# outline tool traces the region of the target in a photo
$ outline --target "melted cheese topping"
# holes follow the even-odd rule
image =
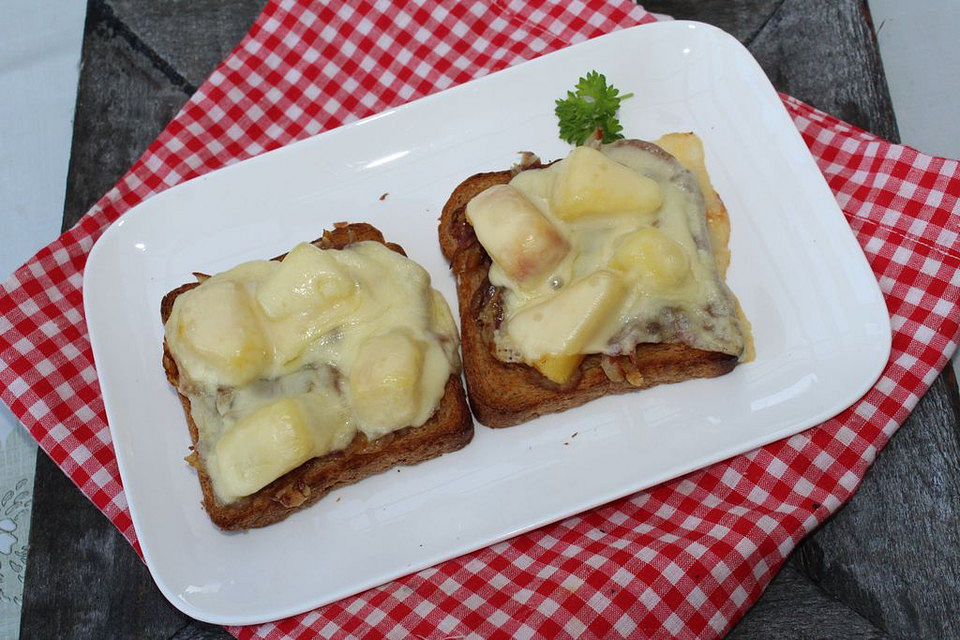
[[[571,356],[593,353],[619,355],[630,353],[639,343],[680,342],[699,349],[743,356],[747,345],[736,302],[722,280],[727,258],[724,235],[722,250],[715,255],[710,238],[715,225],[707,225],[708,204],[704,197],[704,177],[693,173],[660,147],[640,141],[622,141],[599,148],[579,147],[564,159],[545,168],[521,171],[508,184],[490,188],[467,204],[467,217],[493,262],[489,270],[490,283],[502,288],[503,320],[494,337],[498,358],[529,363],[559,382],[577,362]],[[537,251],[523,261],[524,272],[515,269],[518,237],[520,247],[535,246]]]
[[[192,415],[200,433],[197,450],[204,461],[219,501],[226,503],[252,493],[311,458],[347,447],[359,431],[372,440],[403,427],[423,425],[435,412],[450,374],[459,369],[457,331],[445,299],[430,287],[430,276],[418,264],[376,242],[359,242],[340,250],[322,250],[310,244],[297,245],[282,261],[251,261],[212,277],[178,296],[165,327],[166,343],[179,369],[181,391],[190,399]]]

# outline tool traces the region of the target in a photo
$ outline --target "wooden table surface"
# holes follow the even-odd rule
[[[960,399],[950,372],[940,377],[876,462],[854,499],[799,547],[762,597],[731,633],[729,638],[960,638]],[[210,72],[244,34],[262,7],[262,0],[89,0],[63,227],[68,228],[121,177]],[[21,638],[230,638],[222,628],[193,621],[163,599],[140,560],[116,530],[43,454],[38,459],[21,631]],[[778,90],[789,93],[862,128],[896,142],[898,134],[866,1],[742,0],[652,0],[644,4],[651,11],[712,23],[730,32],[748,47]]]

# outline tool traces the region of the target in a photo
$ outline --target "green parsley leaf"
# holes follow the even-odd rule
[[[574,145],[581,145],[599,129],[604,143],[623,138],[621,134],[622,126],[616,117],[621,102],[634,94],[619,95],[619,90],[607,84],[605,76],[593,70],[579,79],[575,87],[576,91],[568,91],[566,97],[556,100],[555,113],[558,119],[560,138]]]

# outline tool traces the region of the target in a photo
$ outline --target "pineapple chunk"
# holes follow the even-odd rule
[[[355,285],[335,259],[326,252],[309,243],[301,243],[288,253],[274,273],[263,281],[257,292],[257,300],[268,317],[275,319],[330,305],[355,293]]]
[[[287,398],[261,408],[240,421],[224,433],[215,445],[213,460],[217,468],[218,492],[222,498],[232,499],[253,493],[316,455],[314,438],[302,408],[295,399]]]
[[[693,172],[696,176],[705,200],[708,216],[722,209],[722,204],[711,183],[705,164],[705,155],[702,143],[698,136],[692,133],[672,133],[663,136],[654,143],[672,155],[687,169]]]
[[[346,448],[356,435],[356,425],[350,420],[349,411],[343,397],[331,386],[318,386],[297,398],[313,434],[315,445],[314,455],[318,456]]]
[[[569,244],[544,215],[519,191],[508,185],[496,185],[475,196],[467,205],[466,215],[480,242],[495,263],[522,286],[535,285],[560,263],[570,250]]]
[[[540,201],[545,203],[549,201],[550,197],[556,177],[556,172],[549,169],[526,169],[516,174],[511,180],[509,184],[535,203]]]
[[[442,336],[449,337],[456,340],[458,335],[457,328],[446,300],[440,292],[435,289],[431,289],[431,318],[430,325],[433,331]]]
[[[530,364],[550,380],[556,383],[561,384],[567,382],[584,358],[584,354],[572,354],[568,355],[552,355],[541,357]]]
[[[636,277],[644,289],[654,292],[665,292],[682,284],[691,273],[691,264],[689,256],[683,246],[656,228],[647,227],[627,235],[618,243],[609,267]]]
[[[596,336],[600,330],[617,317],[626,289],[621,278],[613,272],[602,270],[597,271],[570,285],[549,299],[521,311],[507,321],[506,330],[508,335],[520,348],[528,362],[534,362],[545,356],[581,354],[586,344]]]
[[[398,427],[409,425],[419,412],[420,380],[424,358],[423,346],[405,331],[394,330],[388,333],[367,339],[359,348],[349,377],[351,402],[355,413],[366,433],[374,437]]]
[[[707,223],[716,264],[723,278],[730,263],[730,252],[728,247],[730,234],[729,219],[723,204],[711,183],[705,164],[704,148],[698,136],[692,133],[674,133],[665,135],[655,142],[659,146],[675,157],[686,168],[695,174],[705,200]]]
[[[566,159],[554,186],[551,196],[552,211],[562,219],[570,221],[590,216],[632,212],[647,214],[656,211],[662,204],[663,195],[657,182],[609,158],[601,152],[589,147],[577,147]]]
[[[224,279],[255,286],[260,281],[272,274],[280,266],[276,261],[264,260],[253,260],[239,264],[228,270],[214,277],[218,280]]]
[[[251,381],[260,375],[268,363],[267,344],[246,289],[235,281],[210,279],[201,286],[182,295],[177,301],[180,305],[178,331],[179,335],[204,363],[216,372],[221,383],[225,385],[241,385]]]
[[[440,346],[446,356],[449,363],[453,365],[454,369],[459,370],[461,366],[459,347],[459,335],[455,322],[445,298],[439,291],[431,288],[431,317],[430,326],[433,332],[441,337]]]

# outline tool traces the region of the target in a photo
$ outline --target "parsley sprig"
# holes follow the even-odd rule
[[[622,138],[621,132],[623,128],[617,117],[621,101],[633,97],[632,93],[619,96],[619,90],[607,84],[605,76],[596,71],[592,71],[579,79],[575,87],[576,91],[568,91],[566,97],[556,100],[555,113],[558,119],[561,139],[576,145],[581,145],[598,131],[602,134],[602,141],[606,143]]]

